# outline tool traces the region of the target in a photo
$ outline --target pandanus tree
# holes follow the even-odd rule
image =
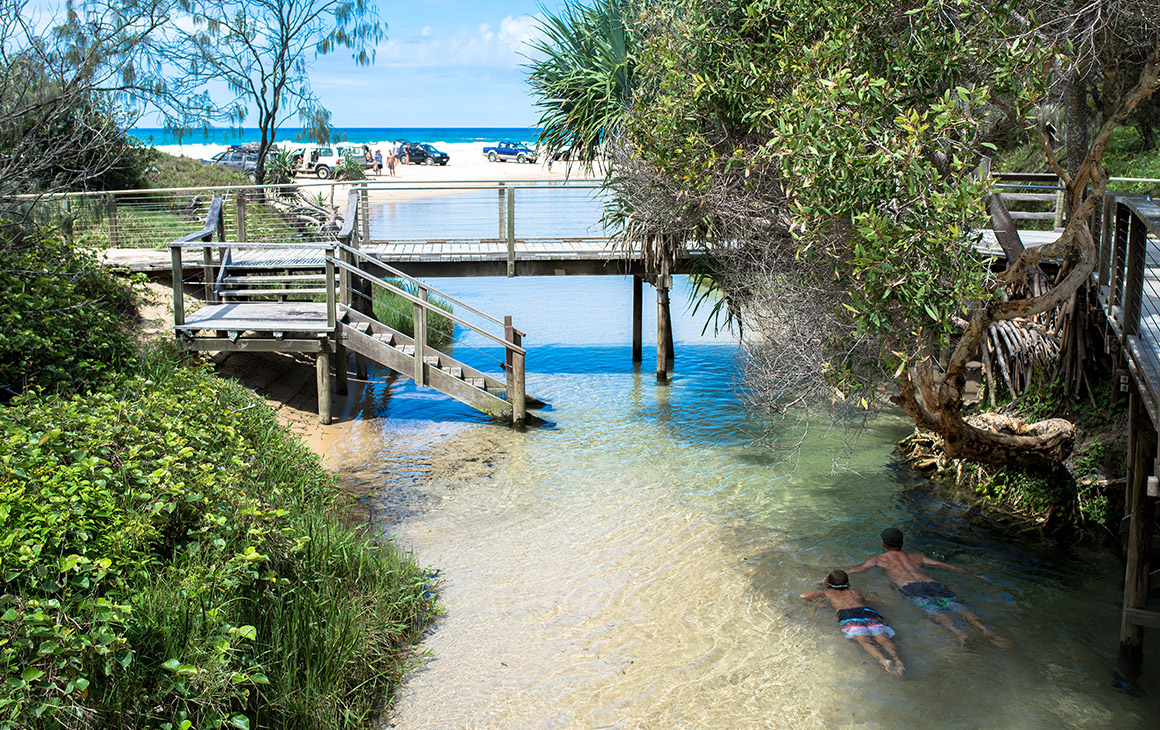
[[[942,436],[948,455],[989,463],[1050,465],[1066,457],[1075,438],[1072,424],[1059,418],[1039,423],[964,417],[964,372],[992,325],[1053,312],[1088,282],[1096,256],[1088,224],[1107,183],[1101,159],[1112,130],[1155,92],[1160,65],[1155,0],[1000,0],[914,0],[868,4],[854,0],[661,0],[630,19],[634,64],[631,101],[614,142],[616,172],[609,180],[616,199],[636,225],[709,247],[718,260],[722,287],[736,301],[749,333],[750,395],[773,413],[824,397],[856,411],[889,397],[921,427]],[[989,220],[984,204],[993,182],[979,173],[980,162],[1012,128],[1044,139],[1044,165],[1059,173],[1067,188],[1069,221],[1054,243],[1038,248],[1011,247],[1009,268],[997,274],[972,244]],[[1035,119],[1043,101],[1061,98],[1077,75],[1101,83],[1095,133],[1078,146],[1073,132],[1070,170]],[[1046,260],[1063,262],[1059,276],[1028,295],[1027,280]]]

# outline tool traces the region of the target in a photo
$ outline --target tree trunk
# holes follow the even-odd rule
[[[1080,169],[1087,155],[1089,147],[1088,120],[1089,119],[1085,79],[1079,76],[1079,71],[1073,71],[1064,90],[1066,147],[1066,169],[1070,175],[1075,176]]]

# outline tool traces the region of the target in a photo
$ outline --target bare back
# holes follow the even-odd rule
[[[909,553],[898,550],[887,550],[879,555],[872,557],[860,566],[851,569],[847,572],[859,572],[874,567],[879,567],[884,569],[891,580],[900,587],[913,583],[933,581],[932,577],[923,570],[924,566],[937,565],[947,567],[952,567],[938,561],[933,560],[920,553]]]

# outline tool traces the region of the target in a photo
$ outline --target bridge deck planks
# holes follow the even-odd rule
[[[240,332],[247,331],[263,333],[278,332],[295,332],[328,333],[335,329],[328,325],[326,304],[322,302],[238,302],[219,304],[208,304],[186,316],[184,324],[175,326],[176,330],[191,333],[208,330]]]

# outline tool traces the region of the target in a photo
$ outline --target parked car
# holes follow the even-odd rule
[[[449,155],[436,149],[432,145],[424,143],[407,143],[402,146],[405,160],[412,164],[421,164],[432,165],[437,164],[445,166],[449,163]]]
[[[499,142],[495,147],[485,147],[482,152],[490,162],[505,162],[511,160],[521,163],[536,163],[539,154],[521,142]]]
[[[255,171],[258,157],[257,153],[232,148],[216,154],[209,160],[203,160],[203,164],[222,166],[234,171],[248,173],[252,175]]]

